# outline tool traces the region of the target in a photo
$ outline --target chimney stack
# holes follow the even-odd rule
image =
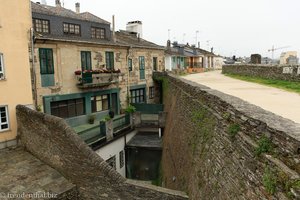
[[[80,12],[80,3],[79,2],[75,3],[75,5],[76,13],[79,14]]]
[[[170,49],[171,47],[171,41],[169,40],[167,40],[167,49]]]
[[[113,42],[116,42],[115,29],[115,17],[113,14],[112,19],[112,36]]]
[[[57,7],[61,7],[61,3],[60,0],[55,0],[56,6]]]

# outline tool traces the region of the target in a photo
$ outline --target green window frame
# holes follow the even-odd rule
[[[130,90],[130,99],[131,101],[129,102],[134,103],[145,103],[146,101],[145,88],[139,88],[141,89],[136,89]]]
[[[77,99],[73,99],[58,101],[54,101],[50,103],[51,115],[52,115],[63,118],[69,118],[84,115],[85,113],[85,99],[83,98],[79,98]]]
[[[91,54],[91,52],[89,51],[81,51],[81,67],[83,71],[86,70],[92,70]]]
[[[152,87],[149,87],[149,99],[153,99],[154,97],[154,86],[150,86]]]
[[[44,48],[40,48],[39,50],[40,64],[40,73],[43,74],[54,74],[53,50],[51,49]]]
[[[132,71],[133,67],[132,69],[132,59],[129,58],[128,61],[128,67],[129,71]]]
[[[92,96],[91,99],[91,107],[92,113],[99,112],[107,110],[109,110],[109,95],[105,94],[107,95],[102,95]]]
[[[114,68],[114,52],[105,52],[106,62],[106,68],[110,70],[113,70]]]
[[[145,78],[145,60],[144,56],[139,56],[139,64],[140,76],[140,80],[146,79]]]

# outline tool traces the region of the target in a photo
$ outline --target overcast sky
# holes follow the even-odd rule
[[[117,29],[125,29],[127,21],[138,20],[143,21],[143,37],[146,39],[161,45],[165,45],[168,38],[168,29],[170,29],[170,37],[171,41],[186,42],[184,43],[194,44],[196,40],[196,31],[199,31],[198,36],[198,40],[202,48],[207,49],[213,47],[216,53],[226,56],[249,56],[253,53],[258,53],[262,55],[271,57],[271,53],[266,51],[274,46],[276,48],[290,46],[290,47],[275,51],[275,57],[278,57],[282,51],[287,51],[294,50],[300,52],[300,0],[187,0],[183,1],[167,0],[65,0],[61,0],[64,4],[65,8],[75,10],[75,3],[80,1],[81,7],[81,12],[88,11],[106,20],[111,22],[111,15],[115,15]],[[48,5],[54,5],[56,0],[46,0]]]

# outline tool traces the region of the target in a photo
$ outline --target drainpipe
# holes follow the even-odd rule
[[[127,104],[128,102],[128,107],[130,103],[130,82],[129,80],[130,76],[130,72],[128,64],[129,56],[130,56],[130,52],[132,48],[130,45],[127,50],[126,60],[127,64],[126,63],[127,69],[127,97],[126,97],[128,101]]]
[[[35,107],[37,110],[38,105],[37,96],[37,92],[36,75],[34,61],[34,31],[32,27],[30,30],[30,34],[31,50],[31,54],[32,60],[31,64],[32,70],[32,77],[33,91],[34,89],[33,94]]]

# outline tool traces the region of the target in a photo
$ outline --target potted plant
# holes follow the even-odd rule
[[[88,121],[90,124],[94,124],[96,117],[96,115],[94,114],[92,114],[88,116]]]

